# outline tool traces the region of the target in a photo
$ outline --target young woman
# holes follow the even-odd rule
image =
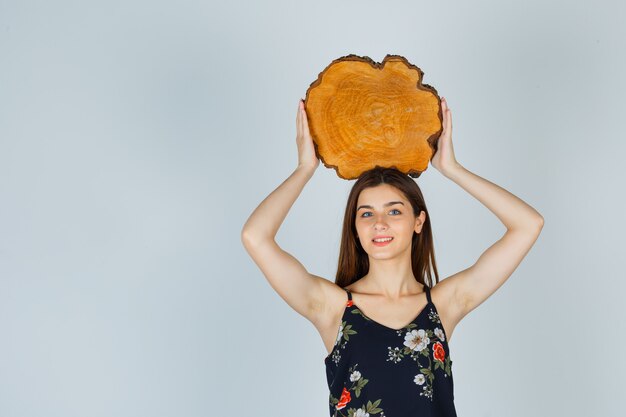
[[[432,166],[476,198],[501,220],[508,231],[483,253],[473,265],[440,281],[435,261],[431,226],[427,209],[419,187],[412,178],[394,169],[377,168],[364,173],[356,181],[349,195],[344,218],[337,273],[334,282],[309,273],[300,262],[277,245],[274,238],[286,215],[319,164],[309,130],[303,102],[299,102],[297,118],[297,143],[299,162],[294,172],[255,209],[242,229],[242,242],[273,288],[291,307],[310,321],[318,330],[328,353],[324,360],[328,382],[330,416],[364,417],[456,416],[449,341],[458,322],[489,297],[507,280],[534,244],[543,226],[543,217],[529,205],[500,187],[468,171],[456,161],[452,144],[452,118],[446,102],[442,97],[443,130],[438,143],[438,150],[431,160]]]

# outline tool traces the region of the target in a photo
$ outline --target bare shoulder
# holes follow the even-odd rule
[[[444,331],[449,341],[456,326],[466,314],[466,307],[467,301],[464,300],[459,290],[459,284],[467,270],[463,270],[452,275],[436,283],[431,290],[431,298],[436,307],[440,317]]]

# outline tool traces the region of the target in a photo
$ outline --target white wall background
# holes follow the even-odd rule
[[[625,4],[619,1],[454,1],[450,2],[296,1],[233,2],[199,1],[0,1],[0,413],[1,417],[208,416],[327,416],[327,390],[322,360],[326,353],[315,327],[281,301],[239,242],[241,227],[256,205],[291,173],[297,162],[295,117],[297,101],[331,60],[352,53],[380,61],[387,53],[402,55],[425,72],[424,81],[448,99],[453,115],[455,153],[461,165],[524,199],[545,217],[545,226],[536,245],[505,285],[457,326],[451,346],[454,359],[456,404],[459,416],[620,416],[626,364],[623,354],[624,285],[624,158]],[[494,214],[431,167],[419,180],[433,220],[438,264],[442,279],[471,264],[506,231]],[[282,226],[276,240],[314,273],[334,280],[342,215],[351,184],[320,165]]]

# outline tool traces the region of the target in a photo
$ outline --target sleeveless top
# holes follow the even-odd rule
[[[424,286],[428,303],[411,323],[400,329],[393,329],[377,322],[366,316],[352,300],[352,293],[344,288],[348,297],[334,347],[329,355],[324,359],[329,390],[329,409],[331,417],[342,417],[346,416],[365,417],[456,417],[450,354],[446,336],[436,308],[431,299],[430,287]]]

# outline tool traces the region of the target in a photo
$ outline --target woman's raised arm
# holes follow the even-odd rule
[[[263,273],[272,287],[292,308],[315,324],[321,319],[321,310],[325,303],[325,288],[335,284],[323,278],[310,274],[298,260],[278,246],[275,240],[276,233],[292,206],[315,171],[319,163],[310,134],[306,115],[302,101],[298,103],[297,129],[298,166],[290,176],[261,202],[245,223],[241,233],[241,238],[246,250]]]
[[[439,140],[439,148],[430,163],[445,176],[457,184],[474,197],[492,212],[503,224],[507,230],[501,238],[483,252],[473,265],[441,281],[438,290],[447,305],[449,320],[449,329],[453,329],[462,318],[482,303],[504,284],[531,249],[543,228],[544,219],[535,209],[516,196],[499,186],[469,171],[455,160],[452,142],[452,122],[451,113],[446,101],[442,97],[442,110],[444,118],[444,128]]]

